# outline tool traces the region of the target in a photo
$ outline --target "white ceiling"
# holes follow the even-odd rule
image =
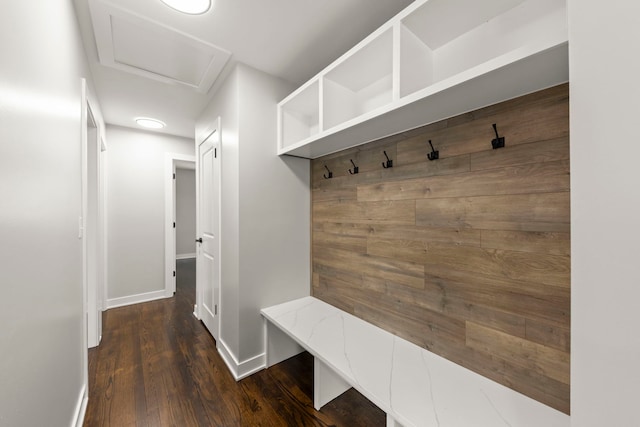
[[[168,125],[162,132],[193,138],[196,119],[236,62],[242,62],[290,82],[295,87],[305,82],[413,1],[411,0],[215,0],[212,9],[203,15],[186,15],[171,9],[158,0],[74,0],[97,93],[106,123],[135,127],[134,117],[144,116],[157,118]],[[96,26],[95,34],[91,16],[92,12]],[[157,40],[158,46],[146,48]],[[143,55],[139,49],[148,49]],[[171,45],[174,49],[162,49]]]

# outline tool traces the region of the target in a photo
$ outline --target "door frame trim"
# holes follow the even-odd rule
[[[176,189],[174,175],[179,165],[187,165],[195,167],[196,163],[195,156],[173,153],[165,153],[165,221],[165,281],[164,294],[166,298],[172,297],[176,290],[176,278],[172,275],[176,268],[176,246],[175,229],[173,226],[176,216]]]
[[[107,182],[106,133],[103,119],[99,104],[87,83],[86,79],[81,78],[81,188],[81,201],[79,225],[79,237],[82,241],[83,273],[83,310],[87,325],[87,346],[91,348],[99,345],[101,338],[101,313],[105,310],[108,284],[107,279]],[[89,211],[89,195],[95,198],[95,203]],[[89,189],[89,173],[90,169],[94,179]],[[89,127],[94,129],[90,136]],[[89,252],[89,244],[93,248]]]

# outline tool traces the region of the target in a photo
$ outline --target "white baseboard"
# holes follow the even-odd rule
[[[187,254],[182,254],[176,255],[176,260],[189,259],[196,258],[196,253],[189,253]]]
[[[217,342],[217,348],[221,356],[225,362],[235,380],[238,381],[256,372],[266,368],[266,357],[265,353],[260,354],[242,362],[239,362],[221,338]]]
[[[83,427],[85,415],[88,402],[87,386],[86,384],[82,386],[79,397],[71,422],[70,427]]]
[[[162,290],[156,291],[140,294],[122,297],[115,298],[107,300],[107,309],[141,303],[170,297],[173,295],[166,295],[164,289]]]

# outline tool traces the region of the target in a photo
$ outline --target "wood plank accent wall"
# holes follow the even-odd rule
[[[570,296],[570,205],[568,88],[565,84],[371,143],[317,159],[312,162],[312,229],[313,295],[325,301],[554,408],[569,414]],[[497,123],[499,134],[506,137],[506,148],[492,150],[493,123]],[[427,161],[429,138],[439,152],[440,160]],[[383,170],[384,150],[393,161],[393,168]],[[359,168],[360,174],[350,176],[351,158]],[[333,179],[324,179],[324,164],[333,172]]]

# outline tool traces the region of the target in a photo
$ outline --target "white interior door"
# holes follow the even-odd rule
[[[220,264],[219,260],[220,246],[219,238],[220,208],[220,149],[219,126],[218,124],[211,134],[197,146],[197,230],[198,234],[197,263],[197,313],[214,338],[218,340],[218,333],[219,327],[218,316],[220,277]]]

